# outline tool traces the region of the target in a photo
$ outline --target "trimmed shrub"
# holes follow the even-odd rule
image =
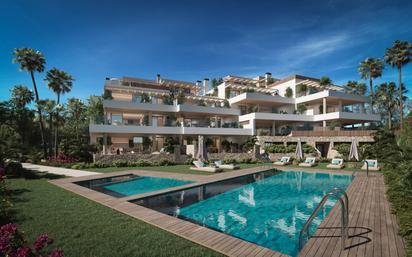
[[[112,165],[116,167],[126,167],[128,166],[128,162],[125,160],[117,160],[113,161]]]
[[[12,175],[18,177],[22,176],[24,172],[24,169],[21,163],[19,162],[12,161],[7,163],[6,162],[5,170],[6,174]]]

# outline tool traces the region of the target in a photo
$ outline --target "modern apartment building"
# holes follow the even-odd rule
[[[321,85],[319,79],[296,75],[281,79],[272,78],[270,72],[252,79],[236,76],[227,76],[220,80],[216,87],[209,89],[209,79],[193,83],[162,78],[159,74],[154,80],[125,77],[121,78],[106,78],[104,89],[112,97],[103,101],[104,117],[99,124],[90,124],[90,133],[92,141],[102,140],[105,154],[147,151],[160,151],[170,137],[186,151],[193,154],[191,146],[195,145],[199,135],[205,136],[208,140],[210,151],[223,152],[223,146],[230,142],[232,152],[250,136],[255,135],[261,145],[276,143],[286,144],[295,142],[299,139],[316,147],[322,155],[329,156],[334,143],[350,142],[354,136],[361,142],[373,141],[368,128],[369,124],[380,120],[380,116],[372,113],[369,102],[369,97],[346,93],[340,85]],[[356,130],[349,130],[348,127],[356,127]]]

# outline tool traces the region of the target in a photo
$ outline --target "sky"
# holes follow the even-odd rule
[[[296,74],[314,77],[329,76],[335,84],[343,84],[349,80],[360,80],[357,70],[360,61],[368,57],[382,58],[386,49],[397,39],[412,42],[412,1],[384,1],[374,0],[362,1],[340,0],[316,1],[193,1],[110,1],[2,0],[0,6],[0,100],[9,99],[11,87],[22,84],[32,88],[29,74],[19,71],[19,65],[11,63],[13,48],[28,47],[40,50],[46,57],[46,70],[56,67],[68,72],[75,78],[72,91],[62,98],[75,97],[85,99],[90,95],[102,95],[105,78],[126,76],[153,79],[159,72],[164,78],[193,81],[230,75],[255,76],[270,72],[276,79]],[[36,74],[41,98],[56,98],[47,87],[43,74]],[[397,81],[397,71],[387,66],[382,77],[374,82]],[[404,84],[412,91],[412,63],[403,69]]]

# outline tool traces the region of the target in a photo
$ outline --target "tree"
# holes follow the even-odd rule
[[[287,89],[286,87],[285,93],[285,97],[290,98],[293,96],[293,91],[289,86]]]
[[[219,86],[222,82],[223,84],[223,79],[221,78],[218,79],[214,78],[213,78],[211,82],[212,82],[213,94],[213,96],[217,96],[218,94],[218,84]]]
[[[403,95],[402,72],[402,67],[406,65],[411,61],[412,51],[412,44],[406,41],[402,41],[396,40],[391,48],[387,48],[384,57],[385,62],[392,66],[397,68],[398,72],[398,79],[399,91],[400,103],[399,107],[400,111],[400,130],[403,131]]]
[[[34,89],[35,93],[36,103],[40,100],[36,83],[34,75],[34,72],[38,72],[40,73],[44,71],[46,61],[43,54],[39,51],[29,48],[15,48],[13,54],[13,62],[20,64],[20,71],[26,71],[30,74]],[[40,126],[43,151],[44,156],[48,155],[47,154],[47,150],[45,142],[45,138],[43,121],[41,108],[40,110],[38,107],[37,111],[39,116],[39,120]],[[39,105],[36,106],[40,107]]]
[[[394,114],[400,105],[400,97],[398,88],[394,82],[388,83],[383,83],[376,87],[375,92],[375,99],[376,105],[383,115],[387,115],[387,120],[388,128],[392,130],[392,123],[394,116]],[[406,93],[406,91],[403,87],[403,93]]]
[[[87,122],[86,111],[86,107],[84,103],[79,99],[75,98],[69,98],[67,102],[67,108],[66,119],[68,124],[69,122],[69,126],[73,126],[76,139],[79,139],[80,136],[79,129],[83,123]]]
[[[306,95],[308,88],[306,84],[299,84],[297,87],[296,91],[301,95]]]
[[[375,58],[368,58],[363,61],[360,62],[358,69],[358,71],[362,79],[367,80],[369,80],[370,95],[372,98],[374,94],[373,89],[373,79],[377,78],[382,76],[382,74],[384,67],[384,63],[381,59]]]
[[[25,107],[29,104],[34,100],[34,94],[27,87],[20,85],[14,87],[11,91],[12,92],[11,99],[11,103],[15,106],[10,108],[9,114],[11,114],[8,119],[14,121],[11,123],[15,124],[15,129],[19,132],[21,139],[23,145],[25,145],[27,136],[30,132],[30,130],[32,123],[33,115],[32,111]]]
[[[352,94],[360,95],[364,95],[366,92],[367,91],[366,86],[364,83],[359,83],[355,81],[348,81],[344,87],[345,92]]]
[[[327,76],[322,76],[320,79],[319,84],[320,86],[323,90],[328,86],[332,84],[332,80]]]
[[[150,103],[151,101],[151,97],[146,93],[142,93],[141,96],[141,103]]]
[[[306,105],[304,104],[298,104],[297,107],[297,111],[299,114],[303,114],[307,109]]]
[[[45,80],[48,84],[49,89],[50,89],[56,94],[57,98],[57,105],[61,104],[60,103],[60,96],[71,91],[74,78],[71,75],[64,71],[62,71],[56,68],[52,68],[54,69],[49,70],[46,75]],[[55,130],[55,138],[54,145],[55,153],[55,157],[57,157],[58,153],[58,123],[56,123]],[[58,113],[59,108],[56,108],[56,112],[55,115],[57,116],[56,119],[57,120],[59,116],[59,111]]]
[[[47,122],[49,131],[48,136],[49,156],[53,155],[52,154],[53,136],[53,114],[55,111],[56,106],[56,102],[52,100],[47,99],[45,100],[41,100],[36,104],[41,106],[40,107],[41,111],[42,109],[43,115],[43,116]]]
[[[22,85],[16,85],[11,91],[12,93],[11,100],[17,108],[24,108],[34,100],[34,96],[32,91],[31,91],[26,87]]]

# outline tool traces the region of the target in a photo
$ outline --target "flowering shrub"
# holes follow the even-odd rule
[[[5,181],[5,170],[1,165],[0,168],[0,224],[1,224],[5,223],[9,216],[9,208],[11,207],[11,203],[8,196],[8,192]]]
[[[48,163],[56,165],[63,164],[74,163],[76,160],[73,158],[69,156],[62,154],[60,154],[56,157],[53,156],[48,158]]]
[[[17,257],[41,257],[45,256],[52,257],[63,257],[64,255],[62,249],[55,249],[47,255],[45,248],[53,243],[53,240],[46,234],[41,235],[37,238],[32,247],[27,245],[23,237],[23,235],[18,229],[16,224],[9,223],[0,227],[0,256]]]

